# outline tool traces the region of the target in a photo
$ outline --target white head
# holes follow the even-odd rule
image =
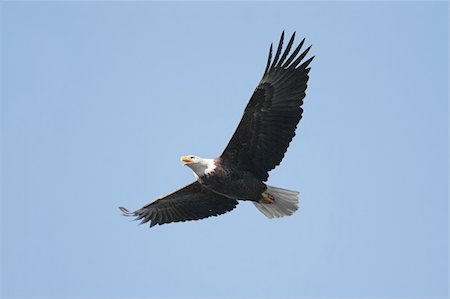
[[[216,166],[214,162],[214,159],[204,159],[194,155],[189,155],[185,156],[182,156],[180,159],[183,164],[184,165],[189,167],[193,170],[196,177],[200,177],[211,173],[215,170]]]

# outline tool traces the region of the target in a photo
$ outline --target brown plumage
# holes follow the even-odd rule
[[[263,214],[270,218],[291,215],[298,207],[298,192],[270,186],[265,184],[269,176],[269,171],[279,165],[295,133],[296,128],[302,116],[302,107],[310,71],[309,65],[314,57],[302,62],[311,46],[298,55],[304,43],[304,38],[291,54],[289,54],[295,40],[295,32],[291,37],[284,52],[282,51],[284,36],[283,31],[275,56],[272,61],[272,44],[270,48],[267,64],[262,78],[245,109],[243,116],[236,130],[221,156],[215,159],[204,159],[194,156],[184,156],[181,161],[191,168],[198,177],[197,181],[151,203],[133,212],[121,207],[122,212],[126,215],[136,216],[142,223],[150,222],[150,226],[181,221],[196,220],[223,214],[234,209],[240,200],[251,200]]]

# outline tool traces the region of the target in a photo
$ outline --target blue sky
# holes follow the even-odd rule
[[[1,297],[6,298],[247,298],[447,298],[448,290],[448,3],[444,2],[220,2],[173,3],[145,2],[1,2],[1,129],[2,135],[1,256]],[[269,184],[301,191],[301,209],[292,217],[269,221],[249,203],[241,203],[233,213],[202,221],[159,226],[151,230],[119,215],[118,205],[134,209],[193,180],[191,171],[179,163],[179,156],[190,153],[209,158],[219,155],[233,133],[245,106],[264,69],[270,42],[277,42],[284,28],[289,36],[294,30],[313,47],[314,60],[300,128],[281,166],[271,173]]]

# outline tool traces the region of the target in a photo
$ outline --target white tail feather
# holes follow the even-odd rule
[[[265,193],[270,194],[274,199],[273,203],[268,204],[253,202],[257,209],[263,213],[267,217],[271,219],[285,216],[289,216],[293,214],[299,207],[299,200],[298,198],[299,192],[270,186],[267,186]]]

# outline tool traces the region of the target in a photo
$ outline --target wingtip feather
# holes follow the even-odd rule
[[[119,207],[119,208],[122,213],[122,215],[127,216],[134,216],[134,212],[130,212],[127,208],[123,207]]]
[[[313,60],[316,57],[314,56],[311,57],[300,65],[299,68],[303,68],[306,69]]]
[[[269,70],[270,64],[271,66],[271,62],[273,47],[273,43],[271,43],[269,51],[268,59],[264,74],[265,76]]]
[[[297,68],[298,66],[301,62],[306,56],[310,50],[312,46],[311,44],[310,46],[305,49],[295,60],[289,67],[290,68]],[[300,65],[303,66],[303,65],[304,64]]]
[[[276,66],[277,68],[280,67],[281,67],[289,53],[293,44],[295,37],[295,31],[292,35],[282,56],[279,60]]]
[[[282,66],[284,68],[288,68],[293,60],[294,60],[297,55],[301,49],[305,41],[305,38],[303,38],[299,44],[292,53],[289,57],[284,63]]]
[[[282,51],[284,40],[284,29],[283,31],[280,38],[276,54],[275,55],[274,59],[270,68],[272,69],[273,68],[276,66],[280,57],[280,55]]]

